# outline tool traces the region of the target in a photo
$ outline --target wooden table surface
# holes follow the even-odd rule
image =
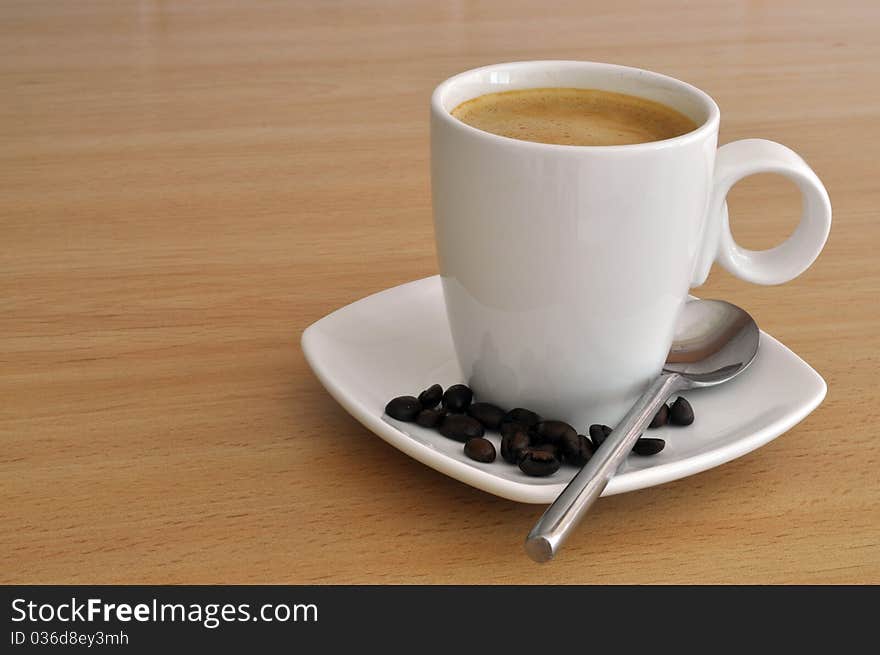
[[[0,137],[0,307],[0,581],[36,583],[880,583],[880,450],[878,382],[880,143],[880,6],[875,2],[760,1],[684,3],[484,2],[141,2],[33,0],[0,4]],[[736,301],[822,374],[830,389],[818,411],[769,445],[726,465],[676,482],[603,500],[555,563],[539,567],[525,558],[520,543],[543,509],[502,500],[463,485],[410,459],[364,429],[327,395],[306,364],[298,342],[304,327],[344,304],[390,286],[436,273],[429,191],[428,96],[450,74],[491,62],[544,58],[588,59],[648,67],[687,80],[714,95],[723,110],[721,142],[752,136],[776,139],[799,151],[827,184],[835,214],[830,240],[813,269],[783,288],[748,285],[716,268],[701,293]],[[736,237],[749,247],[768,247],[788,235],[800,215],[795,187],[770,175],[738,185],[730,203]]]

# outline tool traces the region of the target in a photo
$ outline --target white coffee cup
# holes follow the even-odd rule
[[[568,61],[533,61],[492,65],[458,74],[436,87],[431,100],[432,193],[438,258],[451,331],[461,369],[477,398],[506,408],[527,407],[549,418],[564,419],[583,431],[591,423],[615,424],[663,365],[670,347],[677,316],[690,288],[703,283],[714,260],[739,278],[761,284],[777,284],[793,279],[811,265],[825,244],[831,223],[831,207],[825,187],[805,162],[787,147],[763,139],[747,139],[717,147],[720,112],[712,97],[687,83],[653,72],[603,63]],[[691,117],[699,127],[688,134],[661,141],[621,146],[569,146],[522,141],[481,131],[454,118],[450,112],[463,101],[491,92],[537,87],[580,87],[622,92],[661,102]],[[736,244],[729,228],[725,198],[732,185],[749,174],[778,172],[794,181],[803,195],[803,214],[796,231],[782,244],[766,251],[750,251]]]

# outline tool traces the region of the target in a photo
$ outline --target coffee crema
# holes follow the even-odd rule
[[[697,123],[676,110],[661,103],[632,95],[595,89],[573,88],[532,88],[486,94],[459,104],[451,113],[455,118],[478,129],[498,135],[521,140],[564,145],[602,146],[636,144],[668,139],[696,130]]]

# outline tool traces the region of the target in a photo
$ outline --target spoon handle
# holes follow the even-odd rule
[[[526,538],[525,549],[529,556],[537,562],[545,562],[553,558],[564,540],[600,495],[606,486],[661,406],[672,394],[685,388],[687,382],[677,373],[662,373],[651,385],[633,406],[621,422],[605,440],[592,457],[575,476],[559,496],[548,508]]]

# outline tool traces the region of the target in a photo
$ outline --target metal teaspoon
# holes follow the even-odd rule
[[[751,315],[735,305],[719,300],[693,300],[685,303],[677,324],[673,343],[661,374],[648,388],[594,454],[542,516],[526,538],[525,551],[536,562],[546,562],[553,558],[568,535],[595,502],[661,406],[672,394],[689,389],[714,386],[729,381],[743,371],[753,360],[758,350],[759,330]]]

